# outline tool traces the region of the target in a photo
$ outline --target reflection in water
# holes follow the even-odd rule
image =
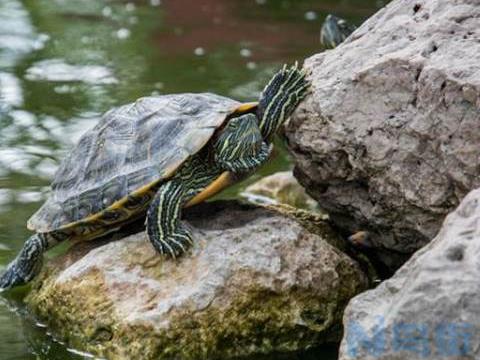
[[[87,129],[94,125],[102,113],[112,107],[132,101],[139,97],[154,94],[194,91],[210,91],[247,101],[257,98],[265,83],[282,63],[302,59],[319,50],[318,35],[321,23],[326,13],[333,12],[357,24],[374,11],[377,0],[316,1],[218,0],[193,1],[181,0],[154,0],[139,2],[96,0],[73,1],[55,0],[1,0],[0,5],[0,270],[15,255],[28,235],[25,224],[47,195],[49,182],[65,153]],[[82,359],[84,355],[74,353],[47,335],[46,329],[36,326],[21,305],[22,289],[0,300],[0,359]],[[289,168],[287,155],[283,147],[277,147],[277,158],[262,169],[250,182],[265,174]],[[284,359],[324,357],[333,359],[336,355],[314,352]],[[231,189],[227,194],[235,194],[239,189]]]
[[[71,65],[66,63],[60,59],[48,59],[36,63],[26,71],[25,79],[35,81],[40,81],[42,80],[56,82],[73,82],[77,81],[89,84],[114,84],[118,81],[113,76],[111,70],[103,66],[97,65]]]
[[[0,68],[6,68],[14,66],[19,62],[21,58],[32,51],[41,49],[48,39],[47,35],[37,34],[33,29],[28,12],[18,1],[6,0],[0,1]]]
[[[17,107],[23,105],[23,96],[21,87],[20,82],[15,76],[9,73],[4,72],[0,72],[0,98],[2,101],[2,105],[12,107]],[[6,111],[6,109],[3,110]]]

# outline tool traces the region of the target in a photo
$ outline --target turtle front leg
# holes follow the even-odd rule
[[[0,289],[3,290],[28,283],[38,274],[41,269],[43,262],[43,253],[66,238],[63,234],[54,232],[50,233],[38,233],[30,237],[25,243],[22,249],[15,259],[8,265],[6,270],[0,277]]]
[[[181,216],[181,210],[184,203],[187,190],[181,180],[170,180],[161,186],[157,192],[151,203],[147,213],[146,222],[147,233],[150,241],[158,253],[170,255],[175,258],[186,252],[189,247],[193,245],[192,237],[190,233],[182,224],[180,220]]]
[[[256,116],[252,114],[247,114],[237,118],[231,119],[219,135],[213,145],[215,152],[215,159],[218,166],[223,169],[237,173],[241,173],[250,172],[267,161],[272,151],[273,147],[271,144],[267,144],[263,139],[260,129],[258,125]]]
[[[255,154],[241,154],[238,158],[234,159],[227,158],[223,158],[221,153],[217,158],[217,162],[223,169],[231,171],[237,173],[246,173],[252,171],[266,162],[270,156],[273,149],[273,146],[263,142],[259,151]]]

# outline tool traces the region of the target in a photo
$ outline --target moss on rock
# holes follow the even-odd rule
[[[112,359],[173,359],[219,359],[277,351],[295,351],[328,342],[338,341],[341,335],[341,317],[347,301],[366,287],[367,281],[355,262],[320,237],[306,230],[288,217],[270,210],[228,203],[216,209],[210,208],[205,218],[191,217],[197,243],[191,253],[176,261],[165,259],[155,254],[143,232],[96,248],[87,253],[79,246],[74,247],[65,255],[51,262],[36,281],[27,302],[32,311],[45,322],[55,334],[70,345]]]

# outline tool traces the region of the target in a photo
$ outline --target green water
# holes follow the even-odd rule
[[[193,91],[210,91],[247,101],[256,99],[263,86],[274,71],[284,63],[302,59],[321,50],[319,42],[319,29],[324,16],[331,11],[358,24],[384,4],[381,0],[238,0],[222,1],[154,0],[133,2],[92,0],[75,1],[63,0],[0,0],[0,268],[4,267],[20,248],[28,233],[25,222],[45,198],[49,184],[59,161],[84,131],[94,125],[101,113],[114,106],[126,103],[146,95]],[[22,293],[17,291],[0,298],[0,359],[81,359],[90,357],[68,348],[52,338],[47,329],[33,319],[22,306]],[[286,150],[279,150],[275,159],[258,173],[257,177],[290,167]],[[329,349],[282,357],[286,359],[335,359],[335,351]],[[232,196],[238,188],[230,191]]]

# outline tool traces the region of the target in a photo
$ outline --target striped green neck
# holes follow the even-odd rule
[[[306,95],[308,90],[309,85],[305,77],[305,72],[299,69],[297,63],[295,65],[287,69],[286,65],[274,75],[262,93],[258,106],[257,115],[260,120],[259,127],[264,139],[270,140],[273,136],[293,112],[297,106]]]

